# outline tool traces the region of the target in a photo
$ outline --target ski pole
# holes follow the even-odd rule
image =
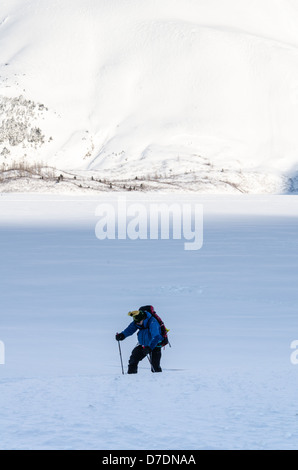
[[[118,345],[119,349],[120,359],[122,371],[123,376],[124,375],[124,371],[122,357],[121,349],[120,345],[120,341],[118,341]]]
[[[151,366],[151,369],[154,373],[155,371],[155,370],[152,363],[151,358],[150,359],[149,355],[147,355],[148,360]]]

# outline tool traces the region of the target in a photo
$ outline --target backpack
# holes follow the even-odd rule
[[[145,312],[149,312],[158,322],[160,326],[161,330],[161,334],[163,338],[162,342],[161,343],[161,347],[163,347],[169,344],[168,338],[167,334],[169,330],[166,328],[163,322],[159,316],[158,316],[153,307],[154,306],[148,305],[147,306],[143,306],[139,308],[140,311]]]

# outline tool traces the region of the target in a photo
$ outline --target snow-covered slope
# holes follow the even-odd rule
[[[99,174],[111,180],[123,180],[137,177],[144,181],[154,179],[186,182],[184,174],[191,174],[194,188],[201,191],[238,190],[250,192],[278,191],[297,170],[298,78],[298,6],[295,0],[65,0],[2,0],[0,7],[0,159],[3,168],[10,168],[13,161],[39,162],[66,170],[98,170]]]
[[[0,365],[0,404],[1,430],[0,449],[101,449],[105,450],[208,449],[298,449],[297,356],[297,333],[298,273],[298,211],[297,196],[184,196],[185,201],[204,204],[204,243],[202,249],[192,252],[184,250],[184,240],[138,240],[124,239],[98,240],[95,235],[95,210],[100,202],[107,202],[106,194],[100,197],[29,195],[2,195],[0,199],[1,290],[0,340],[5,346],[5,364]],[[128,311],[148,303],[153,304],[168,328],[171,346],[162,351],[163,374],[151,374],[148,360],[141,362],[138,376],[122,375],[118,346],[114,335],[129,324]],[[131,351],[137,341],[135,335],[120,343],[125,373]],[[173,194],[156,202],[173,203]],[[130,203],[139,202],[139,196],[132,193]]]

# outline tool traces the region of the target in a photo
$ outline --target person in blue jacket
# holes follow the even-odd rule
[[[121,332],[116,334],[116,340],[121,341],[135,333],[137,330],[138,344],[132,351],[128,365],[128,374],[134,374],[138,372],[138,363],[148,355],[150,355],[151,369],[152,372],[163,372],[160,366],[161,354],[161,348],[160,344],[163,338],[162,337],[159,322],[147,311],[136,310],[128,313],[133,319],[126,329]]]

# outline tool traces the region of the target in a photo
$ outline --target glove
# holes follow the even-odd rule
[[[152,352],[150,347],[148,346],[144,346],[143,349],[143,351],[146,356]]]
[[[117,333],[115,337],[115,338],[117,341],[121,341],[125,339],[125,337],[123,333]]]

